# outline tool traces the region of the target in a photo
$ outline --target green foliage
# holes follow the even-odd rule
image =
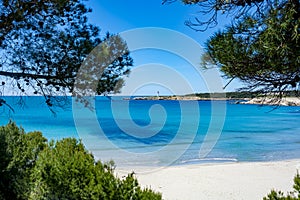
[[[98,74],[90,74],[91,77],[97,75],[98,87],[94,92],[103,93],[112,92],[117,85],[118,80],[124,75],[128,74],[129,67],[132,63],[125,41],[118,40],[119,43],[114,43],[116,36],[111,39],[112,35],[108,34],[101,40],[99,37],[99,28],[88,23],[87,14],[92,11],[84,5],[81,0],[17,0],[0,0],[0,75],[2,79],[1,85],[14,88],[22,95],[26,95],[26,91],[32,91],[36,94],[45,96],[45,102],[49,107],[56,106],[60,106],[66,103],[59,100],[54,96],[61,95],[66,95],[73,92],[75,80],[78,72],[84,60],[95,47],[100,44],[105,44],[110,51],[110,54],[105,56],[109,63],[99,63],[89,68],[96,67],[102,67]],[[110,68],[101,75],[105,67]],[[92,73],[91,71],[85,71],[85,74]],[[114,52],[123,52],[117,55]]]
[[[253,98],[258,96],[258,94],[254,92],[242,91],[244,92],[235,92],[219,93],[198,93],[191,95],[187,95],[190,96],[196,96],[202,98],[212,98],[210,97],[218,98],[218,97],[222,98],[226,97],[227,98],[236,99],[249,98]]]
[[[46,140],[40,132],[33,132],[26,134],[23,129],[17,127],[14,123],[10,122],[7,126],[0,127],[0,132],[1,154],[0,161],[1,165],[0,172],[0,193],[2,193],[2,196],[10,197],[13,199],[21,199],[27,196],[30,189],[29,182],[30,184],[30,176],[37,160],[38,155],[46,146]]]
[[[245,82],[248,90],[258,90],[265,93],[275,93],[282,97],[283,91],[296,90],[300,82],[300,71],[299,67],[300,63],[300,31],[299,27],[300,21],[300,8],[299,3],[294,3],[289,1],[272,8],[262,17],[245,16],[239,21],[226,29],[215,34],[209,39],[206,46],[206,50],[211,60],[205,55],[202,63],[206,66],[217,65],[225,74],[229,78],[237,78]]]
[[[7,126],[0,127],[0,153],[0,198],[3,199],[66,199],[70,200],[85,199],[131,199],[135,200],[144,199],[161,199],[161,194],[155,192],[148,188],[142,189],[139,185],[133,173],[122,179],[115,176],[114,171],[115,167],[113,162],[105,163],[104,164],[99,161],[95,161],[93,155],[86,150],[81,142],[73,138],[67,138],[56,142],[52,141],[48,144],[40,132],[32,132],[26,134],[22,128],[18,128],[14,123],[10,122]]]
[[[93,193],[95,185],[93,172],[94,164],[94,160],[92,156],[86,152],[82,144],[73,139],[68,138],[61,141],[59,141],[54,145],[53,143],[39,154],[39,158],[35,167],[33,176],[33,180],[35,184],[30,194],[32,199],[40,199],[44,198],[49,199],[93,199],[88,195]]]
[[[294,187],[293,185],[294,190],[293,192],[289,192],[289,193],[285,195],[284,192],[280,191],[278,191],[272,190],[267,196],[267,197],[262,198],[265,200],[299,200],[300,198],[300,177],[298,173],[297,174],[294,178]]]
[[[202,57],[202,63],[205,69],[217,66],[224,73],[226,77],[230,79],[229,83],[236,78],[240,79],[245,83],[247,91],[256,91],[262,94],[273,94],[277,97],[281,98],[286,94],[285,91],[290,91],[295,90],[298,96],[300,81],[300,70],[299,66],[300,62],[300,26],[300,4],[299,0],[238,0],[234,1],[214,0],[180,0],[185,4],[198,6],[201,17],[196,16],[194,20],[190,20],[186,21],[186,25],[197,31],[205,31],[210,27],[218,24],[218,17],[221,16],[231,19],[231,25],[223,30],[216,33],[206,42],[206,52]],[[171,3],[177,0],[163,0],[163,3]]]

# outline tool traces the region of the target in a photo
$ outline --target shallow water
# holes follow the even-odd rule
[[[66,137],[74,137],[82,139],[87,148],[93,152],[96,158],[104,160],[114,159],[118,165],[161,166],[173,164],[184,164],[213,162],[260,161],[268,161],[300,158],[300,107],[280,107],[274,110],[269,106],[245,105],[235,104],[229,101],[154,101],[126,101],[119,97],[108,98],[104,97],[97,97],[95,103],[95,113],[74,103],[73,107],[69,97],[69,107],[64,109],[56,109],[56,117],[52,114],[44,103],[42,97],[24,97],[25,106],[22,108],[17,105],[17,97],[6,97],[7,102],[14,107],[15,112],[10,112],[8,108],[2,107],[2,112],[0,120],[1,125],[5,125],[10,118],[27,131],[39,130],[49,139],[60,139]]]

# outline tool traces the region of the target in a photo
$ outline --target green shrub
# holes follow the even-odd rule
[[[290,192],[289,192],[285,195],[282,191],[278,191],[272,190],[270,194],[267,195],[267,197],[264,197],[264,200],[300,200],[300,177],[298,172],[297,174],[294,178],[294,187],[293,185],[294,191]]]
[[[67,138],[56,142],[52,141],[49,144],[39,131],[26,134],[23,129],[17,127],[14,123],[10,122],[7,126],[0,127],[0,199],[66,199],[70,200],[91,199],[101,199],[108,200],[112,199],[151,200],[162,199],[161,194],[155,192],[148,188],[143,189],[139,186],[138,182],[133,173],[122,179],[115,176],[114,171],[115,167],[113,162],[103,164],[99,161],[95,161],[93,155],[86,150],[81,142],[73,138]]]
[[[0,128],[0,171],[0,195],[4,200],[6,196],[10,199],[26,199],[29,193],[30,189],[30,177],[33,169],[37,160],[38,155],[46,146],[46,140],[40,132],[33,132],[26,134],[22,128],[18,128],[15,123],[10,122],[9,124]]]

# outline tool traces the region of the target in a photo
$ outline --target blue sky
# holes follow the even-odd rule
[[[91,0],[86,3],[88,7],[92,8],[93,12],[88,16],[91,23],[100,27],[101,31],[100,35],[104,36],[106,32],[119,33],[138,28],[155,27],[162,28],[179,33],[191,38],[200,45],[203,46],[208,38],[216,31],[223,28],[225,24],[231,23],[224,17],[220,19],[217,27],[208,29],[204,32],[197,32],[183,24],[185,20],[191,19],[195,16],[205,19],[205,16],[200,16],[198,12],[199,8],[196,6],[185,6],[179,1],[172,4],[162,5],[161,0],[142,1],[138,0],[131,0],[127,1],[121,0]],[[166,85],[161,84],[157,81],[152,83],[142,85],[138,88],[126,88],[131,84],[126,84],[126,82],[133,82],[135,77],[139,77],[135,74],[135,69],[142,67],[146,73],[139,73],[140,79],[147,78],[151,81],[151,75],[155,81],[158,73],[167,79],[174,79],[175,77],[169,76],[169,69],[174,69],[176,73],[182,75],[187,82],[191,85],[193,92],[206,92],[210,91],[201,77],[195,75],[195,69],[185,60],[169,52],[162,51],[158,49],[145,49],[147,48],[136,51],[130,53],[134,61],[133,71],[125,83],[124,90],[128,91],[132,91],[131,95],[155,95],[159,90],[161,95],[182,94],[188,93],[191,91],[185,91],[185,88],[181,88],[181,82],[175,79]],[[239,82],[235,80],[225,91],[232,91],[241,86]],[[166,70],[161,70],[156,66],[166,67]],[[180,43],[179,41],[171,41],[169,42]],[[223,84],[226,84],[226,80],[223,80]],[[171,91],[176,87],[176,91]],[[199,64],[201,54],[199,57]]]

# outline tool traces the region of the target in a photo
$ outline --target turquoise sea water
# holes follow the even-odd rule
[[[97,97],[95,103],[95,113],[79,106],[73,106],[70,98],[69,106],[64,109],[56,108],[56,115],[52,114],[46,106],[42,97],[23,97],[24,105],[19,107],[17,97],[6,97],[6,101],[14,107],[15,112],[11,112],[6,106],[1,107],[1,115],[0,124],[4,125],[11,119],[28,131],[39,130],[49,139],[60,139],[66,137],[74,137],[82,139],[88,149],[92,151],[96,157],[105,160],[114,159],[118,165],[162,165],[238,161],[268,161],[300,158],[300,107],[280,107],[274,110],[269,106],[245,105],[235,104],[230,101],[146,101],[126,101],[119,97],[108,98],[104,97]]]

